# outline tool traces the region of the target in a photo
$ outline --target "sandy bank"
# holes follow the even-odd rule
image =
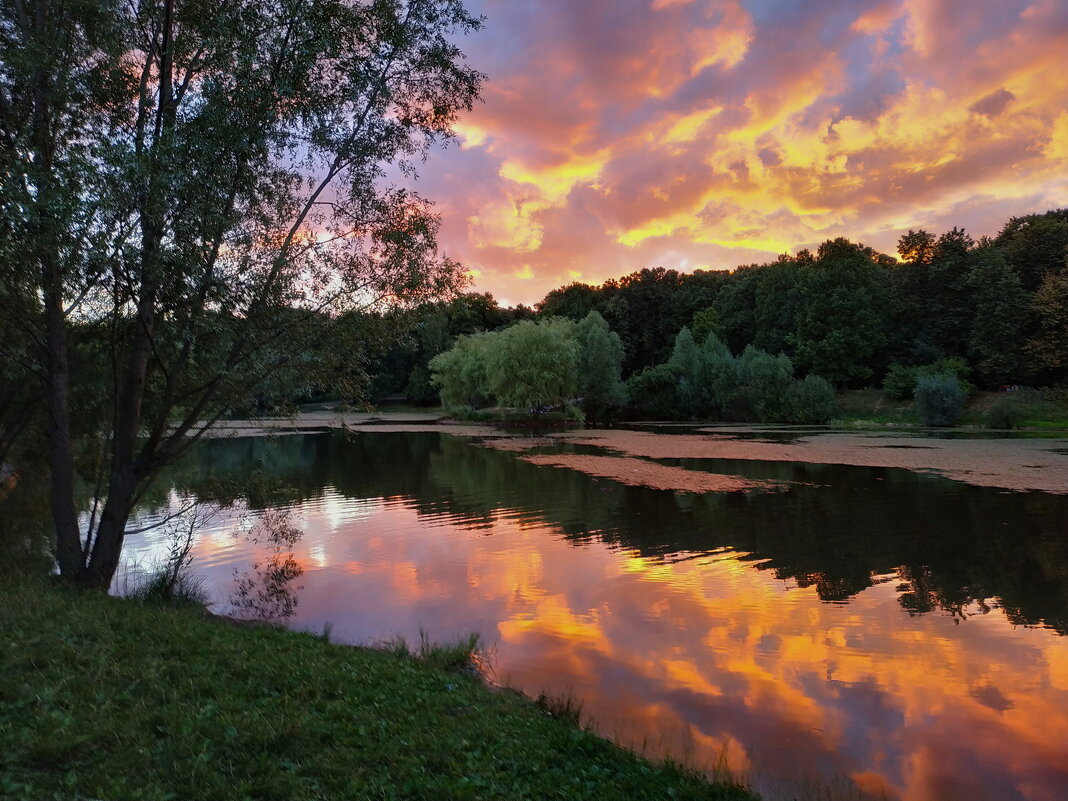
[[[756,490],[785,490],[789,484],[784,482],[756,480],[734,475],[710,473],[656,464],[640,458],[568,454],[540,454],[519,457],[524,461],[539,465],[570,468],[597,477],[606,478],[631,486],[641,486],[657,489],[702,493],[707,492],[733,492]]]
[[[706,458],[801,462],[876,467],[893,467],[922,472],[936,472],[949,478],[979,486],[1068,494],[1068,441],[1043,439],[948,439],[891,433],[826,433],[806,435],[792,442],[782,443],[741,438],[727,430],[710,428],[695,434],[667,434],[622,430],[592,430],[556,435],[559,441],[607,448],[627,456],[652,459],[667,458]]]

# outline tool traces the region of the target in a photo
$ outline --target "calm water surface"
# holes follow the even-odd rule
[[[421,628],[440,641],[477,631],[493,649],[494,679],[526,691],[574,695],[600,732],[625,744],[710,767],[723,757],[770,800],[831,791],[833,797],[913,800],[1068,799],[1068,501],[1068,497],[990,490],[900,470],[720,460],[673,460],[666,465],[803,483],[784,493],[687,494],[623,486],[566,469],[530,465],[509,454],[443,434],[364,433],[211,441],[165,481],[145,518],[182,504],[205,480],[257,474],[296,489],[284,503],[266,489],[214,518],[197,545],[194,564],[225,612],[235,573],[263,554],[240,535],[264,508],[284,507],[305,533],[295,552],[305,571],[293,627],[320,631],[328,623],[337,642],[368,642],[399,634],[417,643]],[[127,551],[136,562],[149,563],[165,549],[165,536],[158,530],[131,538]]]

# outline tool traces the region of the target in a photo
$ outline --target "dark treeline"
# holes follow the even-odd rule
[[[1068,379],[1068,208],[1012,218],[995,237],[976,240],[958,227],[939,235],[913,229],[899,239],[898,259],[841,238],[769,263],[745,265],[730,271],[680,271],[650,267],[598,286],[576,283],[550,291],[534,310],[500,308],[489,294],[468,294],[451,301],[425,305],[418,313],[410,339],[373,366],[372,398],[403,395],[419,404],[437,401],[426,364],[434,355],[448,349],[459,335],[502,328],[524,318],[560,316],[576,321],[597,310],[624,344],[623,378],[669,361],[678,333],[687,326],[699,344],[711,332],[738,355],[748,346],[789,357],[799,375],[817,374],[841,389],[880,385],[893,366],[922,366],[953,359],[964,363],[970,381],[989,390],[1006,384],[1057,385]]]

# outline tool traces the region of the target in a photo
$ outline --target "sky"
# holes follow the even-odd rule
[[[894,254],[899,235],[919,226],[938,233],[959,225],[975,236],[994,233],[1012,216],[1068,205],[1068,0],[475,0],[467,8],[486,17],[485,28],[461,42],[471,64],[488,75],[481,103],[457,124],[458,142],[421,167],[417,190],[434,201],[444,220],[439,242],[470,271],[474,291],[489,291],[504,305],[535,302],[555,287],[577,281],[595,284],[647,267],[722,269],[770,260],[840,235]]]

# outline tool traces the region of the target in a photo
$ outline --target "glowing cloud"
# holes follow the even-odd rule
[[[765,0],[547,0],[538,4],[483,0],[472,5],[487,17],[486,31],[463,43],[473,63],[489,75],[484,103],[457,125],[461,145],[432,158],[421,176],[419,190],[443,203],[443,242],[449,254],[480,270],[475,289],[530,304],[574,274],[594,283],[647,266],[728,268],[744,261],[761,261],[842,234],[890,252],[903,228],[965,226],[974,234],[992,234],[1009,217],[1067,203],[1068,109],[1068,6],[1056,0],[1013,0],[980,6],[961,0],[864,0],[851,4]]]

